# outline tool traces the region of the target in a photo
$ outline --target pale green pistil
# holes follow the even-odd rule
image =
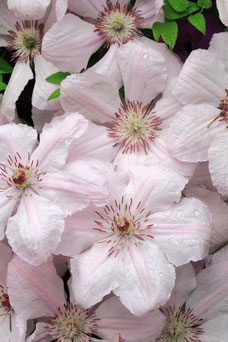
[[[36,48],[37,44],[37,40],[33,37],[32,36],[24,35],[23,40],[24,47],[29,48],[27,49],[31,49]]]
[[[121,19],[115,19],[112,24],[112,28],[116,31],[118,31],[118,32],[124,29],[124,21]]]

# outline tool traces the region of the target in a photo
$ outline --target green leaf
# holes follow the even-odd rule
[[[162,38],[167,45],[169,46],[170,50],[174,50],[173,49],[175,45],[178,33],[178,26],[176,22],[174,21],[167,21],[162,24],[162,30],[161,34]]]
[[[197,3],[197,5],[201,8],[209,9],[212,5],[211,1],[209,0],[198,0]]]
[[[0,56],[0,73],[6,74],[11,73],[12,73],[13,69],[13,67],[6,61],[2,58]]]
[[[3,80],[3,76],[4,75],[0,74],[0,82],[4,81]]]
[[[5,90],[7,85],[3,82],[0,81],[0,91]]]
[[[182,12],[186,10],[188,6],[188,0],[168,0],[169,3],[176,12]]]
[[[196,11],[197,11],[201,9],[197,6],[197,4],[191,1],[189,1],[189,5],[187,9],[186,8],[186,12],[188,12],[190,14]]]
[[[56,73],[55,73],[46,78],[46,81],[51,82],[49,83],[59,84],[68,76],[71,74],[67,72],[58,72]]]
[[[224,31],[227,32],[228,32],[228,27],[225,27]]]
[[[206,24],[205,19],[203,15],[204,14],[198,13],[193,15],[192,15],[188,17],[189,22],[204,35],[206,34]]]
[[[26,124],[24,125],[33,126],[31,124],[22,118],[20,118],[21,123]]]
[[[155,41],[159,42],[158,41],[161,35],[163,27],[163,23],[159,22],[155,22],[152,27],[152,31],[154,36]]]
[[[60,95],[60,88],[56,89],[48,98],[48,102],[49,101],[53,99],[58,98]]]
[[[173,10],[173,8],[168,4],[170,3],[166,3],[163,7],[164,12],[165,16],[166,19],[169,20],[175,20],[181,18],[182,18],[188,15],[188,13],[186,11],[180,12],[179,13]]]

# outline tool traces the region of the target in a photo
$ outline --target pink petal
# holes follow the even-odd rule
[[[178,112],[172,120],[170,127],[167,132],[169,148],[170,153],[177,159],[188,162],[208,161],[208,149],[213,138],[217,134],[226,129],[219,120],[213,122],[216,116],[220,114],[220,110],[210,105],[201,104],[199,105],[190,105],[186,106]]]
[[[173,95],[176,96],[181,103],[186,104],[206,103],[217,106],[219,105],[219,99],[223,98],[225,94],[225,90],[227,86],[227,75],[224,63],[222,63],[217,54],[204,50],[193,51],[185,63],[178,78],[176,86],[173,92]]]
[[[125,250],[124,259],[125,276],[123,280],[117,288],[113,292],[120,297],[121,302],[136,316],[140,316],[150,310],[153,310],[166,303],[170,296],[175,283],[175,272],[174,267],[169,264],[166,259],[153,242],[143,241],[142,246],[135,246],[131,243],[129,252]]]
[[[43,189],[41,191],[42,195],[48,198],[62,208],[65,216],[70,215],[87,207],[91,202],[97,206],[103,206],[110,200],[110,193],[108,180],[106,176],[102,171],[102,165],[95,161],[91,162],[89,160],[81,161],[80,160],[69,164],[56,173],[48,174],[44,177],[42,182],[40,183]]]
[[[165,321],[165,318],[159,310],[156,310],[147,314],[142,317],[136,317],[129,312],[121,303],[118,298],[113,296],[100,304],[96,311],[96,316],[101,319],[97,322],[100,336],[110,341],[122,342],[122,340],[115,340],[117,332],[122,336],[127,338],[126,342],[128,341],[135,342],[143,342],[154,341],[158,337],[159,337]]]
[[[13,198],[10,199],[6,196],[11,196],[13,195],[12,192],[4,192],[1,194],[0,203],[0,240],[4,239],[5,233],[5,229],[7,225],[9,219],[12,213],[17,202],[17,199],[13,199]]]
[[[202,329],[203,329],[204,333],[201,339],[202,341],[203,342],[226,342],[228,331],[227,323],[228,321],[228,315],[227,313],[223,313],[221,312],[218,316],[208,321],[201,325]]]
[[[10,323],[10,317],[7,315],[0,317],[0,341],[5,342],[11,342],[11,338]],[[13,340],[12,342],[14,342]]]
[[[17,212],[8,222],[6,233],[10,244],[16,254],[28,262],[34,265],[38,265],[47,260],[49,256],[53,253],[60,241],[64,226],[64,222],[62,212],[60,208],[46,199],[38,195],[33,192],[30,196],[23,195]]]
[[[11,76],[3,97],[2,106],[2,111],[9,121],[12,121],[15,117],[16,102],[21,93],[28,82],[29,80],[33,78],[33,74],[29,64],[29,62],[17,62],[15,66],[14,67],[13,72]]]
[[[61,101],[62,105],[65,110],[70,112],[77,111],[91,120],[98,122],[106,122],[112,120],[116,111],[120,106],[120,101],[118,88],[116,82],[106,76],[88,70],[81,74],[77,74],[67,77],[61,84],[61,95],[62,93]]]
[[[162,19],[162,16],[158,18],[155,17],[159,14],[159,11],[164,3],[164,1],[162,0],[156,0],[152,1],[148,0],[136,0],[135,5],[136,8],[142,12],[141,16],[143,17],[142,24],[143,22],[143,27],[151,28],[153,22],[156,21],[163,21],[158,19]]]
[[[198,163],[195,171],[193,176],[190,181],[187,185],[186,187],[189,188],[194,187],[198,187],[200,186],[212,191],[216,191],[215,187],[213,186],[211,178],[208,167],[208,163],[206,162],[201,162],[203,163]]]
[[[167,75],[167,71],[164,58],[158,51],[142,44],[140,40],[136,40],[123,45],[118,49],[118,60],[123,79],[126,97],[130,100],[143,102],[144,105],[149,104],[153,98],[163,91],[166,85]]]
[[[227,20],[228,14],[228,4],[226,0],[216,0],[217,7],[219,12],[219,15],[221,20],[224,24],[225,25],[227,26],[228,24],[228,18]]]
[[[78,140],[86,131],[88,124],[87,120],[82,116],[77,113],[65,113],[65,115],[59,116],[54,118],[51,123],[45,125],[40,136],[40,143],[38,147],[34,152],[31,157],[34,162],[39,161],[39,171],[42,170],[46,172],[54,172],[58,170],[65,165],[68,154],[70,148],[72,143]]]
[[[62,71],[79,72],[84,68],[86,68],[90,56],[102,45],[103,41],[102,37],[98,33],[94,32],[94,26],[71,14],[66,14],[61,21],[55,23],[45,35],[43,39],[42,48],[42,56],[48,61],[52,63]]]
[[[61,20],[64,16],[67,10],[68,0],[52,0],[51,4],[51,8],[49,12],[48,16],[44,25],[44,30],[45,32],[49,30],[52,25],[57,21]]]
[[[190,261],[197,261],[202,259],[207,256],[208,252],[211,235],[211,216],[210,212],[203,202],[193,198],[187,199],[184,198],[179,204],[175,204],[166,211],[150,215],[150,220],[153,225],[151,229],[151,233],[154,237],[154,241],[161,249],[169,261],[176,266],[180,266]]]
[[[70,11],[74,12],[80,16],[85,17],[96,19],[100,11],[101,12],[103,10],[103,6],[101,6],[105,4],[105,1],[103,0],[83,0],[83,2],[82,3],[76,2],[73,0],[68,0],[68,6]]]
[[[96,243],[91,249],[78,256],[71,259],[71,271],[73,279],[73,284],[72,288],[75,296],[76,302],[87,308],[101,301],[104,296],[117,288],[124,278],[124,272],[122,260],[122,253],[118,254],[115,258],[112,254],[110,257],[107,244],[101,243]]]
[[[214,34],[210,42],[209,52],[210,51],[211,51],[217,54],[226,67],[226,71],[228,71],[228,48],[227,50],[228,38],[226,32],[222,32],[220,33]],[[228,11],[228,6],[227,9]]]
[[[60,108],[61,107],[59,98],[51,100],[52,101],[47,101],[49,96],[57,89],[59,88],[59,85],[56,85],[51,83],[47,81],[46,80],[47,77],[59,71],[59,70],[50,63],[43,59],[42,55],[37,55],[34,60],[35,66],[36,80],[35,85],[33,90],[32,101],[32,105],[36,107],[41,110],[55,110]]]
[[[218,191],[221,195],[228,196],[228,161],[227,157],[228,149],[228,137],[227,132],[225,132],[217,135],[213,140],[210,147],[208,152],[209,160],[209,169],[214,186],[218,189]]]
[[[0,283],[5,286],[6,276],[7,272],[8,264],[12,257],[12,250],[8,246],[3,243],[0,243],[0,261],[1,259],[0,268]]]
[[[46,328],[47,327],[47,323],[39,323],[39,321],[36,325],[36,328],[33,334],[29,336],[26,340],[26,342],[46,341],[48,340],[48,332]]]
[[[9,11],[6,5],[6,1],[1,1],[0,6],[0,11],[1,15],[0,22],[0,33],[4,35],[9,35],[8,30],[12,29],[15,25],[17,20],[13,14],[13,13]],[[14,0],[10,0],[12,1]]]
[[[52,316],[58,311],[58,307],[65,303],[63,283],[60,277],[57,276],[55,268],[50,261],[39,266],[35,267],[17,257],[14,257],[9,265],[7,281],[9,294],[12,305],[18,316],[19,317],[25,320],[33,318],[37,318],[43,316]]]
[[[23,19],[29,20],[30,19],[38,19],[42,18],[45,14],[47,8],[51,2],[51,0],[37,0],[34,2],[29,2],[26,0],[8,0],[8,7],[14,14],[14,15]]]
[[[188,197],[193,197],[197,198],[205,203],[211,212],[212,214],[212,236],[210,244],[210,250],[215,250],[224,245],[224,242],[228,241],[228,230],[227,226],[228,218],[228,207],[227,205],[216,192],[205,189],[198,187],[200,188],[194,188],[185,190],[184,194]]]

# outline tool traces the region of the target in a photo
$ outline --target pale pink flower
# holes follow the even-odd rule
[[[179,181],[170,170],[152,169],[144,167],[135,169],[137,175],[129,184],[127,188],[127,195],[122,198],[117,197],[108,205],[102,209],[96,211],[91,207],[66,219],[66,229],[59,247],[59,251],[64,254],[68,252],[76,256],[71,259],[71,270],[73,277],[73,289],[77,301],[87,308],[100,301],[104,296],[112,291],[118,296],[123,304],[134,314],[139,316],[165,303],[168,299],[174,286],[175,270],[173,265],[178,266],[193,260],[199,260],[207,255],[210,238],[210,213],[204,204],[195,198],[183,199],[177,204],[171,204],[178,201],[180,185]],[[78,247],[73,248],[77,241]],[[77,256],[79,252],[84,252]],[[93,244],[92,248],[87,249]]]
[[[42,18],[45,14],[48,7],[51,3],[54,4],[56,13],[55,12],[56,17],[61,18],[66,11],[67,7],[67,0],[38,0],[34,1],[26,0],[7,0],[7,2],[9,10],[13,11],[14,15],[23,19],[30,20],[36,20]]]
[[[52,6],[49,11],[48,16],[43,19],[38,21],[28,20],[22,20],[19,18],[14,16],[7,8],[5,0],[0,2],[0,18],[1,32],[0,45],[14,51],[12,55],[16,63],[9,82],[4,94],[2,106],[2,111],[11,122],[14,118],[15,114],[15,104],[20,94],[29,80],[33,78],[33,71],[30,66],[34,64],[34,68],[36,79],[32,99],[32,104],[40,109],[55,109],[59,107],[59,101],[57,100],[47,102],[47,98],[53,91],[57,89],[57,85],[52,84],[44,79],[59,70],[44,59],[41,52],[41,46],[43,35],[57,19],[56,15],[55,0],[52,4]],[[60,11],[59,16],[64,15],[64,7]]]
[[[98,0],[92,1],[88,0],[84,0],[83,3],[75,1],[69,1],[69,10],[81,16],[72,15],[72,13],[66,14],[62,20],[52,26],[52,27],[44,36],[42,48],[45,58],[63,71],[78,72],[85,68],[91,55],[104,44],[110,47],[108,52],[104,57],[104,69],[113,75],[117,72],[118,64],[116,53],[133,40],[137,42],[141,40],[147,42],[148,45],[153,46],[153,42],[145,37],[141,38],[141,33],[139,29],[145,26],[150,28],[163,4],[163,0],[137,0],[133,7],[129,8],[130,0],[110,0],[112,1]],[[98,63],[103,64],[103,59]],[[85,20],[81,19],[83,16]]]
[[[168,69],[161,53],[138,44],[139,48],[138,53],[131,57],[132,64],[130,68],[127,64],[127,53],[123,56],[122,75],[124,80],[125,100],[121,100],[117,83],[107,76],[88,70],[83,73],[67,77],[61,84],[61,102],[64,109],[68,111],[78,111],[99,125],[90,122],[88,133],[90,140],[78,141],[79,146],[73,148],[70,157],[74,161],[74,153],[82,149],[87,155],[94,155],[103,160],[110,161],[129,175],[133,170],[135,164],[153,165],[159,162],[173,169],[180,174],[188,177],[192,175],[194,168],[192,164],[177,161],[169,152],[166,142],[167,136],[167,128],[172,121],[172,117],[182,105],[170,95],[174,80],[170,81],[167,87]],[[164,91],[163,97],[156,103],[156,97]],[[142,52],[147,54],[148,59],[142,60]],[[100,122],[106,125],[100,127]]]
[[[72,113],[54,119],[51,124],[45,125],[40,137],[40,142],[37,148],[37,133],[33,128],[20,124],[12,124],[0,126],[0,150],[1,172],[0,179],[1,189],[0,204],[1,240],[4,236],[4,230],[7,225],[6,233],[10,244],[15,252],[30,263],[38,264],[47,260],[48,256],[53,253],[59,242],[64,228],[64,222],[63,217],[86,207],[91,201],[96,205],[104,205],[109,199],[109,193],[108,182],[100,164],[81,159],[71,163],[66,162],[71,143],[83,134],[87,127],[87,121],[77,113]]]
[[[42,265],[35,267],[23,261],[16,256],[10,263],[8,272],[7,283],[11,300],[18,317],[25,320],[36,318],[40,318],[35,331],[26,341],[29,342],[41,341],[45,342],[55,340],[62,342],[85,342],[98,341],[97,336],[107,339],[112,342],[118,332],[123,336],[128,336],[130,342],[148,342],[154,335],[158,336],[161,330],[160,325],[165,322],[161,314],[159,315],[152,313],[146,317],[139,318],[135,317],[114,297],[108,299],[95,308],[85,309],[76,302],[68,281],[70,295],[69,302],[67,301],[62,279],[56,274],[55,267],[50,260]],[[41,320],[44,315],[47,319]]]
[[[228,297],[227,283],[228,279],[228,261],[220,259],[217,263],[203,270],[197,275],[197,279],[195,278],[194,271],[190,264],[180,267],[177,271],[176,285],[174,289],[171,297],[166,306],[161,309],[166,319],[166,323],[163,327],[162,333],[156,342],[190,341],[215,342],[227,342],[228,329],[227,325],[228,317],[227,307]]]

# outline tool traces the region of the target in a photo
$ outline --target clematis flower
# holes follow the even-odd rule
[[[33,70],[34,69],[36,78],[32,100],[32,104],[39,109],[54,109],[59,108],[58,100],[47,102],[48,94],[50,94],[57,89],[57,86],[46,81],[45,78],[58,71],[58,69],[51,64],[44,60],[41,51],[41,45],[44,32],[57,20],[56,13],[56,8],[57,4],[54,0],[48,16],[40,21],[24,20],[14,16],[7,8],[6,1],[4,0],[0,4],[0,23],[1,27],[0,42],[0,46],[5,46],[8,50],[13,51],[12,58],[16,63],[9,82],[4,94],[2,106],[2,111],[9,121],[13,120],[15,116],[15,104],[18,98],[28,81],[34,77]],[[65,12],[64,7],[60,7],[58,15],[59,19]]]
[[[161,314],[155,317],[153,312],[145,318],[136,318],[114,297],[108,299],[95,308],[85,309],[76,302],[71,289],[70,282],[68,282],[70,295],[67,302],[63,283],[61,279],[57,274],[54,266],[51,260],[39,266],[35,267],[25,262],[18,257],[14,257],[9,266],[7,281],[10,296],[18,317],[27,320],[33,318],[39,318],[40,322],[36,324],[36,330],[25,342],[43,341],[44,342],[56,340],[60,342],[82,342],[100,341],[99,337],[112,342],[119,332],[122,336],[128,336],[132,342],[142,341],[146,342],[155,335],[159,335],[161,328],[157,328],[158,324],[165,321]],[[21,334],[21,339],[17,342],[23,342],[23,334]],[[118,342],[123,342],[126,340],[119,338]],[[21,297],[18,293],[23,293],[23,302]],[[45,321],[41,318],[45,316]],[[42,281],[45,277],[46,281]]]
[[[169,149],[166,143],[167,137],[167,128],[176,112],[182,105],[170,95],[174,80],[167,82],[169,75],[165,61],[160,58],[156,51],[138,44],[138,53],[131,58],[132,62],[131,68],[127,64],[127,51],[122,56],[122,74],[124,81],[125,99],[121,99],[116,82],[104,75],[88,70],[83,73],[67,77],[61,84],[61,102],[64,109],[68,111],[78,111],[95,123],[89,123],[89,131],[90,141],[78,141],[79,146],[73,148],[70,157],[74,161],[74,153],[82,149],[86,154],[91,155],[95,154],[100,159],[113,162],[119,168],[129,175],[133,170],[135,164],[144,164],[154,166],[158,161],[173,169],[182,176],[190,177],[194,169],[193,164],[179,162],[169,153]],[[164,91],[163,97],[156,101],[158,95]],[[141,58],[144,53],[149,57],[145,61]],[[105,124],[102,128],[100,124]]]
[[[68,13],[45,34],[42,46],[42,50],[46,60],[52,63],[63,71],[78,72],[85,68],[91,55],[103,45],[110,47],[108,52],[104,58],[105,68],[107,72],[110,66],[112,70],[114,64],[118,70],[116,54],[117,50],[128,44],[131,40],[138,41],[142,40],[140,29],[145,26],[150,28],[163,4],[163,0],[137,0],[134,6],[132,7],[129,0],[108,0],[110,1],[98,0],[94,1],[86,0],[82,4],[74,1],[69,1],[69,8],[71,12],[75,12],[78,16]],[[146,38],[142,39],[153,46],[153,42]],[[84,17],[84,20],[78,17]]]
[[[227,290],[228,262],[220,260],[221,261],[203,270],[197,275],[197,279],[195,278],[194,271],[190,264],[177,269],[177,277],[176,284],[171,297],[167,304],[161,310],[164,315],[166,322],[162,330],[160,337],[156,340],[157,342],[202,341],[214,341],[225,342],[227,339],[227,323],[228,315],[226,306],[227,306],[228,295]]]
[[[71,260],[71,271],[73,278],[73,289],[76,301],[86,308],[95,304],[112,291],[118,296],[123,304],[135,315],[139,316],[164,304],[168,300],[174,285],[175,277],[175,270],[173,265],[178,266],[193,260],[199,260],[207,255],[210,238],[210,213],[204,204],[195,198],[183,199],[177,204],[173,204],[180,196],[180,185],[179,181],[170,170],[165,171],[156,167],[152,173],[150,168],[136,168],[137,177],[128,184],[126,194],[121,198],[115,197],[104,209],[95,210],[90,207],[85,210],[66,219],[66,229],[58,249],[63,254],[70,252],[71,256],[76,255]],[[77,247],[73,248],[77,240]]]
[[[33,128],[20,124],[12,124],[0,126],[0,153],[1,167],[0,184],[1,188],[0,203],[1,239],[4,239],[4,230],[7,225],[6,233],[10,244],[17,255],[32,263],[37,264],[44,262],[57,246],[64,228],[64,222],[63,217],[86,207],[91,201],[96,205],[104,205],[109,199],[109,192],[107,179],[100,166],[94,160],[92,164],[88,160],[81,160],[71,163],[66,162],[70,146],[73,141],[83,134],[87,127],[87,122],[80,114],[73,113],[53,119],[52,123],[45,126],[40,136],[40,142],[37,148],[37,133]]]

